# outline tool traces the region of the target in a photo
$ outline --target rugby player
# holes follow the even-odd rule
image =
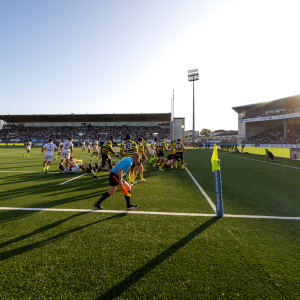
[[[272,155],[272,151],[271,153],[268,149],[265,149],[266,155],[265,153],[266,160],[267,162],[269,157],[271,160],[271,162],[277,162],[277,160],[275,160],[275,158],[273,154]]]
[[[114,152],[112,148],[114,137],[112,136],[110,136],[109,140],[104,144],[101,147],[101,153],[102,161],[101,165],[97,170],[93,177],[93,178],[98,179],[98,172],[102,172],[101,171],[106,165],[107,163],[109,166],[109,170],[113,169],[112,168],[112,163],[110,155],[110,152],[114,154],[118,159],[119,155]]]
[[[140,160],[138,164],[136,164],[134,173],[136,177],[137,171],[139,171],[140,178],[140,182],[142,183],[146,181],[143,177],[143,159],[144,161],[143,157],[145,157],[147,161],[147,159],[144,153],[144,147],[143,139],[142,137],[138,138],[137,146],[138,152],[140,156]]]
[[[184,170],[184,158],[185,148],[182,142],[181,143],[181,139],[178,139],[176,145],[176,156],[175,156],[177,161],[180,160],[181,162],[181,170]]]
[[[118,185],[120,188],[123,184],[125,187],[129,194],[130,194],[131,188],[129,184],[125,181],[123,179],[124,174],[130,169],[133,164],[137,163],[140,158],[138,153],[134,152],[131,157],[125,157],[119,161],[116,165],[111,171],[110,175],[109,176],[109,184],[108,191],[102,195],[100,199],[92,205],[98,209],[103,209],[105,208],[101,207],[101,203],[110,196],[114,194]],[[137,205],[132,205],[130,201],[130,197],[126,195],[125,196],[126,203],[127,207],[127,210],[131,210],[136,208],[139,206]],[[119,182],[118,182],[113,178],[116,177]]]
[[[62,139],[58,146],[58,152],[55,156],[54,159],[56,160],[58,156],[62,155],[61,154],[61,153],[63,146],[64,140]]]
[[[151,164],[155,159],[156,153],[155,148],[156,150],[156,144],[158,139],[156,138],[154,138],[154,139],[151,143],[149,151],[149,153],[151,156],[149,163]]]
[[[53,143],[53,139],[49,139],[49,143],[45,144],[41,149],[41,151],[44,155],[43,170],[44,174],[47,175],[48,171],[48,170],[53,159],[54,152],[58,151],[58,147],[54,144]]]
[[[92,144],[92,140],[88,141],[87,142],[88,156],[90,156],[91,155],[90,150]]]
[[[167,151],[167,155],[168,155],[165,161],[167,166],[168,165],[172,167],[169,168],[169,170],[172,170],[176,162],[176,143],[175,145],[174,140],[171,140],[171,142],[168,147]]]
[[[155,169],[157,163],[159,162],[160,164],[159,171],[164,171],[163,168],[163,167],[165,163],[164,154],[164,150],[167,150],[165,143],[165,139],[164,137],[160,140],[162,141],[157,142],[156,147],[156,151],[158,159],[157,160],[154,164],[153,167]]]
[[[86,153],[86,145],[85,140],[83,140],[82,145],[82,152]]]
[[[92,158],[95,154],[98,159],[99,160],[98,154],[99,152],[99,146],[100,138],[96,138],[98,139],[94,141],[93,146],[93,154],[91,156],[90,161],[92,161]]]
[[[70,166],[65,167],[62,165],[59,166],[59,169],[60,173],[66,174],[71,173],[78,173],[80,168],[82,167],[80,166],[74,162],[70,162],[69,165]]]
[[[137,146],[135,142],[130,140],[132,139],[131,138],[129,134],[127,134],[124,140],[124,141],[120,146],[120,154],[122,158],[131,157],[133,156],[133,154],[138,152]],[[138,184],[134,181],[136,173],[134,175],[135,162],[134,162],[131,167],[127,172],[127,181],[129,185]]]
[[[61,154],[61,159],[59,167],[60,165],[61,167],[66,159],[66,166],[67,168],[70,158],[70,156],[73,156],[73,142],[72,144],[73,139],[71,136],[68,140],[63,143]]]
[[[31,148],[32,144],[32,140],[31,139],[26,143],[26,147],[25,148],[27,152],[22,156],[24,157],[29,157],[29,155]]]

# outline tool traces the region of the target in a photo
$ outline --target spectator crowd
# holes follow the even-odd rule
[[[287,128],[287,134],[285,139],[284,136],[284,126],[282,125],[264,132],[254,135],[247,140],[246,139],[245,144],[299,144],[300,142],[300,125],[288,125]]]
[[[122,126],[109,126],[105,127],[97,126],[89,126],[84,128],[80,127],[76,127],[64,126],[60,127],[56,126],[42,127],[31,127],[11,126],[11,129],[4,129],[0,130],[0,137],[6,140],[17,139],[23,141],[31,139],[41,140],[47,140],[48,138],[59,139],[66,139],[71,136],[73,139],[86,140],[94,139],[99,137],[105,140],[111,135],[116,139],[123,140],[126,135],[130,134],[132,139],[136,141],[138,137],[146,137],[151,139],[155,136],[162,137],[163,135],[166,139],[170,138],[170,128],[162,128],[158,126],[128,126],[124,125]]]

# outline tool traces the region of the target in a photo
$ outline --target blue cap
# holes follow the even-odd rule
[[[125,138],[127,141],[127,139],[130,140],[131,138],[131,137],[128,133]]]

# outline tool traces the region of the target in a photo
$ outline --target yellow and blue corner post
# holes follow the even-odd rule
[[[213,153],[211,160],[212,164],[212,170],[214,174],[214,188],[215,194],[216,212],[216,216],[221,217],[223,216],[223,209],[222,190],[221,174],[220,167],[220,161],[218,158],[217,147],[215,143]]]

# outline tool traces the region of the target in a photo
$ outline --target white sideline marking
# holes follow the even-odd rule
[[[154,215],[161,215],[182,216],[205,217],[216,217],[216,214],[187,213],[165,212],[138,211],[133,211],[103,210],[99,210],[93,209],[95,210],[85,209],[66,209],[44,208],[32,208],[12,207],[0,207],[0,210],[9,210],[32,211],[39,211],[62,212],[75,212],[98,213],[114,213],[118,214],[122,213],[127,214],[131,214]],[[272,219],[293,220],[300,220],[300,217],[294,217],[272,216],[249,215],[242,215],[224,214],[223,217],[228,218],[240,218],[263,219]]]
[[[43,171],[38,172],[28,171],[0,171],[1,172],[10,172],[8,173],[12,172],[13,174],[13,172],[24,173],[33,173],[38,174],[39,173],[43,173]],[[61,172],[57,172],[51,171],[53,172],[48,172],[48,174],[51,173],[59,173]]]
[[[296,169],[300,169],[300,168],[286,165],[275,163],[268,162],[260,160],[259,160],[248,158],[238,156],[225,153],[222,153],[218,152],[218,154],[226,155],[229,156],[239,158],[250,160],[257,161],[263,163],[267,163],[269,164],[281,166],[288,167]]]
[[[85,173],[81,175],[73,178],[69,180],[59,184],[60,185],[64,184],[71,181],[81,177],[87,174],[88,173]]]
[[[215,213],[216,211],[216,207],[215,205],[210,198],[199,184],[188,169],[185,167],[186,170],[196,185],[204,196],[214,211]]]

